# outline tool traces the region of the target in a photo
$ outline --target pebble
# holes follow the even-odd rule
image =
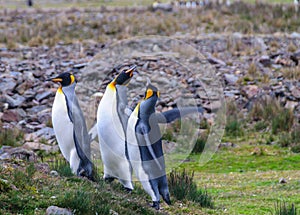
[[[46,210],[46,215],[73,215],[73,214],[69,209],[57,207],[58,206],[49,206]]]

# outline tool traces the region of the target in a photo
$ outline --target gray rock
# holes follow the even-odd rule
[[[59,176],[59,173],[57,171],[53,170],[51,172],[50,170],[50,175],[55,177]]]
[[[288,182],[287,181],[285,178],[280,178],[279,181],[280,184],[284,184]]]
[[[20,147],[15,147],[17,148],[12,148],[4,151],[6,152],[0,155],[0,160],[9,159],[14,159],[12,158],[19,159],[29,161],[34,161],[34,163],[37,159],[37,156],[33,151],[25,149],[26,148]]]
[[[220,143],[218,147],[219,149],[222,148],[235,148],[238,146],[235,144],[230,142],[226,142],[224,143]]]
[[[20,116],[18,114],[16,110],[8,110],[4,112],[1,118],[2,121],[5,122],[18,122],[20,120]]]
[[[1,78],[2,80],[0,82],[0,88],[2,92],[10,91],[14,89],[15,88],[17,84],[15,80],[12,78]]]
[[[52,96],[52,92],[51,91],[47,91],[40,94],[37,94],[35,98],[36,98],[37,102],[38,100],[39,102]]]
[[[55,129],[48,127],[44,127],[46,128],[43,128],[34,133],[36,134],[35,135],[38,137],[42,137],[46,139],[47,140],[48,140],[55,137],[54,130]]]
[[[27,112],[30,114],[35,114],[45,109],[47,109],[47,106],[45,105],[39,105],[41,106],[37,105],[35,106],[34,106],[31,108],[27,109]]]
[[[285,109],[286,108],[293,110],[299,105],[299,102],[294,101],[290,101],[288,100],[285,105]]]
[[[160,3],[154,2],[152,6],[153,10],[157,10],[168,11],[172,11],[173,9],[172,4],[168,3]]]
[[[72,67],[75,69],[81,69],[87,66],[87,63],[79,63],[81,64],[76,64]]]
[[[26,149],[27,149],[35,151],[45,151],[46,153],[50,153],[57,152],[58,150],[58,146],[52,146],[40,143],[34,142],[27,142],[22,146]]]
[[[263,66],[267,67],[271,66],[271,60],[269,56],[265,55],[264,55],[260,57],[258,61],[259,61],[259,64],[260,62]]]
[[[56,206],[49,206],[46,210],[46,215],[73,215],[73,213],[69,210],[65,208],[60,208]]]
[[[254,46],[255,44],[255,46],[260,48],[262,52],[265,52],[268,48],[263,39],[259,37],[255,37]]]
[[[300,99],[300,90],[297,88],[293,88],[291,92],[294,97],[298,99]]]
[[[242,90],[241,91],[246,97],[247,98],[249,99],[254,97],[257,96],[260,90],[258,86],[254,85],[250,85],[242,87]]]
[[[26,99],[22,96],[18,95],[20,94],[16,94],[12,97],[8,95],[5,95],[6,102],[8,103],[11,108],[19,107]]]
[[[209,63],[214,64],[218,64],[222,66],[226,66],[226,63],[223,61],[219,59],[212,56],[209,56],[207,59]]]
[[[296,32],[293,32],[293,34],[292,32],[290,36],[293,38],[300,39],[300,33]]]
[[[232,74],[224,74],[225,80],[226,82],[230,84],[234,84],[238,81],[238,77],[236,75]]]

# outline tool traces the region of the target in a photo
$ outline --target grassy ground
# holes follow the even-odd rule
[[[197,182],[200,187],[206,187],[213,196],[217,205],[217,209],[212,213],[225,214],[261,214],[274,213],[274,205],[277,200],[283,200],[300,206],[300,184],[299,180],[300,174],[299,167],[300,159],[300,155],[292,153],[290,151],[274,146],[256,146],[242,145],[241,147],[230,149],[225,149],[215,154],[213,158],[208,163],[203,166],[198,165],[199,155],[190,156],[192,161],[182,165],[182,168],[195,171],[195,177]],[[284,184],[278,183],[281,178],[287,179],[287,183]]]
[[[205,188],[213,198],[215,209],[201,208],[198,204],[187,200],[176,201],[172,195],[173,205],[169,206],[163,203],[160,213],[177,214],[274,214],[276,201],[283,201],[300,207],[300,173],[299,168],[300,154],[291,153],[289,149],[276,146],[243,143],[238,141],[236,148],[224,148],[217,152],[207,164],[200,166],[198,162],[201,155],[197,154],[189,156],[189,161],[182,163],[179,169],[185,169],[190,172],[195,171],[194,180],[200,188]],[[156,212],[149,207],[150,200],[137,181],[135,185],[136,189],[131,195],[122,190],[118,183],[107,184],[100,180],[96,183],[70,176],[57,165],[52,168],[60,170],[61,174],[67,176],[54,177],[36,170],[30,175],[29,163],[15,160],[10,167],[0,168],[1,178],[7,180],[12,184],[16,186],[18,190],[5,191],[5,186],[1,184],[0,189],[1,193],[0,202],[1,207],[0,214],[13,214],[17,213],[28,214],[43,214],[48,206],[55,205],[77,210],[77,214],[81,214],[81,210],[86,210],[90,214],[94,214],[94,210],[112,210],[124,214],[155,214]],[[13,170],[12,165],[20,165],[19,170]],[[25,172],[26,181],[18,172]],[[99,209],[99,205],[108,205],[108,208]],[[278,183],[281,178],[285,179],[287,183]]]

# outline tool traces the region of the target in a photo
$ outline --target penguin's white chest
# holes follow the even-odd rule
[[[77,150],[75,148],[75,146],[73,136],[73,125],[69,117],[68,112],[66,101],[64,94],[60,91],[58,90],[55,97],[52,109],[52,121],[53,127],[59,147],[64,157],[70,162],[71,151]]]
[[[120,174],[120,169],[124,168],[123,164],[128,163],[125,154],[125,136],[123,128],[117,110],[117,98],[116,91],[112,89],[107,88],[103,97],[99,104],[97,116],[97,125],[98,133],[101,155],[104,165],[105,170],[107,173],[116,177]],[[128,168],[128,164],[124,164],[126,165],[126,169]]]

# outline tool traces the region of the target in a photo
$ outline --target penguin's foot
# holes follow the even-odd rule
[[[124,187],[124,190],[128,193],[130,194],[132,191],[132,189],[127,187]]]
[[[156,208],[154,209],[158,210],[160,209],[159,202],[159,201],[153,201],[153,203],[151,207]]]
[[[115,178],[113,177],[105,177],[104,180],[105,182],[110,183],[113,181],[114,181]]]

